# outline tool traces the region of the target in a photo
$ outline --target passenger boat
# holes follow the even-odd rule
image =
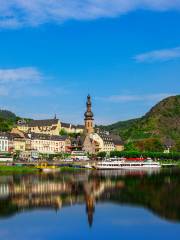
[[[160,168],[161,166],[159,162],[156,162],[149,158],[145,159],[134,160],[136,161],[125,159],[126,158],[123,158],[119,159],[108,159],[103,161],[99,161],[94,167],[96,168],[94,169],[104,169],[102,170],[109,169],[141,169],[156,168]]]

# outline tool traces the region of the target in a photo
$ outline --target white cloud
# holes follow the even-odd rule
[[[173,9],[178,10],[180,9],[180,0],[82,0],[28,0],[0,0],[0,28],[16,28],[26,26],[38,26],[38,25],[50,22],[60,23],[64,21],[73,19],[76,20],[84,20],[95,19],[105,17],[114,17],[139,9],[146,9],[158,11],[164,11]]]
[[[0,96],[3,97],[9,97],[14,98],[27,97],[29,96],[34,97],[38,97],[57,96],[69,94],[70,92],[69,88],[57,85],[55,86],[49,86],[47,81],[45,80],[51,79],[52,82],[55,79],[52,77],[44,75],[41,71],[34,67],[25,67],[23,68],[18,68],[0,69]]]
[[[6,69],[0,69],[0,84],[5,83],[10,83],[17,82],[15,83],[22,82],[26,83],[28,82],[32,83],[34,82],[38,82],[44,78],[44,77],[40,71],[35,68],[31,67],[26,67],[24,68]]]
[[[46,77],[37,69],[32,67],[23,67],[25,68],[20,68],[0,69],[0,96],[3,97],[11,97],[28,96],[26,95],[35,96],[39,94],[41,97],[44,92],[42,88],[41,92],[37,87]]]
[[[162,61],[166,61],[174,59],[180,58],[180,47],[176,47],[176,48],[165,49],[157,50],[140,54],[135,56],[134,59],[138,62],[147,62]]]
[[[159,93],[155,94],[139,95],[114,95],[107,97],[102,97],[96,98],[103,101],[105,101],[115,103],[127,102],[142,101],[159,101],[167,97],[176,95],[178,94],[172,93]]]

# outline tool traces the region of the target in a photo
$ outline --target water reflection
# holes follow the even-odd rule
[[[98,171],[67,173],[54,174],[28,175],[22,175],[0,176],[0,217],[2,218],[9,217],[19,212],[32,210],[35,209],[51,209],[58,212],[62,207],[77,204],[85,204],[86,206],[87,220],[90,226],[92,226],[96,203],[101,202],[112,202],[120,204],[127,204],[144,207],[150,210],[161,217],[173,221],[180,221],[180,191],[179,187],[180,179],[180,169],[170,169],[158,172],[130,171]]]

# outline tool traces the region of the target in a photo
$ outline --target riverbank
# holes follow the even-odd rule
[[[37,173],[39,170],[38,169],[34,167],[24,166],[9,166],[1,165],[0,168],[0,173],[8,173],[6,172],[11,173]]]
[[[180,160],[176,161],[177,160],[160,160],[160,162],[159,160],[160,164],[172,164],[173,166],[173,164],[179,167],[180,167]]]
[[[20,166],[14,165],[16,166],[11,166],[1,165],[0,168],[0,173],[38,173],[40,172],[39,169],[36,168],[31,166]],[[72,167],[66,166],[62,167],[59,167],[61,173],[62,172],[77,172],[81,170],[83,171],[87,169],[83,168],[81,168],[73,166]]]
[[[35,166],[13,165],[14,166],[6,165],[0,165],[0,171],[1,175],[3,173],[39,173],[40,171]],[[84,166],[72,164],[71,166],[59,166],[59,170],[64,173],[67,172],[75,172],[88,170],[88,168],[82,167]],[[168,160],[163,160],[159,162],[162,164],[162,167],[176,167],[174,166],[180,167],[180,161]]]

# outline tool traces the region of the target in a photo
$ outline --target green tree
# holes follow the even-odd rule
[[[137,151],[137,146],[136,148],[133,142],[130,142],[126,144],[125,145],[124,147],[126,148],[123,150],[128,151]]]
[[[68,135],[67,131],[63,128],[62,128],[59,133],[61,136],[67,136]]]

